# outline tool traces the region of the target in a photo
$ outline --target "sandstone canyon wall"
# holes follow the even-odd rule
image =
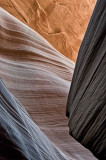
[[[0,82],[0,114],[2,122],[0,130],[1,136],[4,138],[0,141],[4,147],[4,157],[7,153],[8,156],[8,148],[5,144],[9,143],[13,150],[17,151],[16,153],[23,158],[27,157],[26,159],[30,160],[31,159],[35,160],[37,156],[45,159],[50,160],[49,155],[52,160],[62,159],[71,160],[75,159],[76,160],[96,160],[96,159],[89,150],[86,149],[69,135],[68,130],[67,123],[67,119],[65,116],[65,107],[74,69],[74,63],[69,59],[63,55],[50,45],[46,40],[33,30],[12,16],[1,8],[0,9],[0,75],[2,79]],[[11,93],[7,90],[2,81],[3,80],[7,87],[11,92]],[[35,122],[39,126],[41,130],[33,123]],[[48,137],[48,138],[41,132],[43,131]],[[47,157],[41,157],[45,155],[46,152]],[[19,100],[22,104],[20,106]],[[0,153],[0,155],[3,160],[3,155],[2,157]],[[31,117],[34,120],[32,122]],[[28,111],[29,115],[27,113],[26,110]],[[25,109],[21,106],[23,105]]]
[[[86,30],[89,21],[96,2],[96,0],[4,0],[0,0],[0,6],[9,12],[17,18],[32,28],[36,31],[52,44],[56,49],[69,58],[75,62],[77,57],[79,48]]]

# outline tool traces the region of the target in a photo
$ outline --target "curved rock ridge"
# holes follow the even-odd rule
[[[48,137],[61,151],[60,156],[63,152],[67,156],[69,160],[73,159],[77,160],[81,159],[82,160],[94,160],[96,159],[91,152],[86,149],[76,141],[68,134],[67,119],[65,116],[65,108],[70,85],[74,69],[74,63],[69,59],[63,55],[54,48],[42,37],[37,33],[21,22],[15,18],[7,12],[0,7],[0,75],[7,87],[11,92],[21,103],[26,109],[33,120]],[[42,137],[40,140],[42,141]]]
[[[45,38],[59,51],[66,56],[71,59],[75,62],[77,57],[78,51],[84,35],[90,18],[96,2],[96,0],[79,0],[81,1],[75,0],[45,0],[47,1],[41,0],[4,0],[0,0],[0,6],[2,7],[13,15],[20,20],[32,28]]]
[[[0,159],[17,160],[45,160],[65,160],[69,157],[66,156],[53,145],[34,122],[33,122],[24,108],[6,88],[2,80],[0,78]]]

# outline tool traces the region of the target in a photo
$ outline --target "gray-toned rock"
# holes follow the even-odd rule
[[[69,130],[70,134],[87,148],[91,150],[99,159],[104,160],[106,159],[106,1],[104,0],[98,0],[93,14],[91,19],[86,33],[80,49],[77,61],[73,78],[72,83],[69,94],[67,105],[66,114],[69,118]]]
[[[2,80],[0,78],[0,159],[17,160],[25,160],[23,159],[32,160],[60,160],[64,160],[68,158],[56,148],[43,133],[36,124],[32,121],[30,117],[24,108],[6,88]]]

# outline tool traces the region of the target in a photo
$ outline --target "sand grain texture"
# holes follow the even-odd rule
[[[75,62],[78,54],[78,51],[82,41],[84,35],[91,16],[96,2],[96,0],[45,0],[47,1],[41,0],[0,0],[0,6],[9,12],[17,18],[32,28],[36,31],[52,44],[56,49],[69,58]]]

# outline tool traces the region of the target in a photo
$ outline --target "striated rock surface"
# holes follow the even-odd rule
[[[13,95],[8,96],[7,89],[2,97],[2,92],[0,100],[4,99],[4,102],[0,109],[2,112],[1,118],[2,118],[4,123],[6,121],[7,126],[13,130],[15,126],[15,132],[11,135],[10,140],[15,148],[22,154],[20,156],[26,155],[27,159],[31,159],[33,151],[37,149],[36,153],[40,152],[41,156],[44,148],[48,150],[44,151],[48,154],[49,151],[53,151],[49,153],[53,159],[53,155],[59,157],[54,159],[56,160],[60,157],[71,160],[71,159],[80,160],[94,160],[96,159],[91,152],[86,149],[76,141],[68,134],[67,119],[65,116],[65,108],[70,85],[72,78],[74,67],[74,63],[56,50],[43,38],[37,33],[24,24],[19,21],[1,8],[0,9],[0,75],[2,79],[6,85]],[[25,133],[25,139],[23,140],[24,136],[22,136],[22,142],[26,144],[27,137],[30,142],[29,146],[22,146],[19,150],[19,143],[21,140],[21,136],[17,141],[17,137],[16,133],[23,134]],[[49,140],[42,139],[44,135],[38,128],[34,123],[35,122],[54,144],[53,146]],[[28,112],[31,117],[33,121],[29,119],[26,112],[23,108],[14,97],[14,96],[19,100]],[[33,138],[38,141],[40,146],[35,146],[38,148],[33,149],[33,143],[31,144]],[[5,125],[3,125],[3,129],[1,133],[3,133],[5,139]],[[21,123],[26,128],[21,130],[20,125]],[[1,85],[0,89],[5,88],[0,80]],[[13,99],[13,103],[11,106],[11,97]],[[42,147],[42,142],[44,147],[40,150],[39,148]],[[27,135],[27,132],[30,132],[30,136]],[[32,149],[29,152],[30,144]],[[29,155],[24,154],[28,151]],[[10,130],[7,135],[11,134]],[[9,150],[5,150],[5,153]],[[34,125],[32,128],[32,123]],[[8,122],[11,121],[11,123]]]
[[[2,80],[0,78],[0,160],[48,160],[65,160],[69,158],[65,155],[53,145],[50,141],[42,132],[39,128],[32,120],[24,108],[15,98],[7,89]]]
[[[56,49],[69,58],[75,62],[77,57],[78,51],[84,35],[90,18],[96,2],[96,0],[44,0],[4,0],[0,0],[0,6],[2,7],[13,15],[20,20],[32,28],[49,41]]]
[[[91,150],[100,160],[106,160],[106,1],[104,0],[98,0],[93,14],[83,41],[79,52],[77,61],[71,86],[68,99],[67,105],[67,109],[66,113],[69,118],[69,131],[71,135],[87,148]]]

